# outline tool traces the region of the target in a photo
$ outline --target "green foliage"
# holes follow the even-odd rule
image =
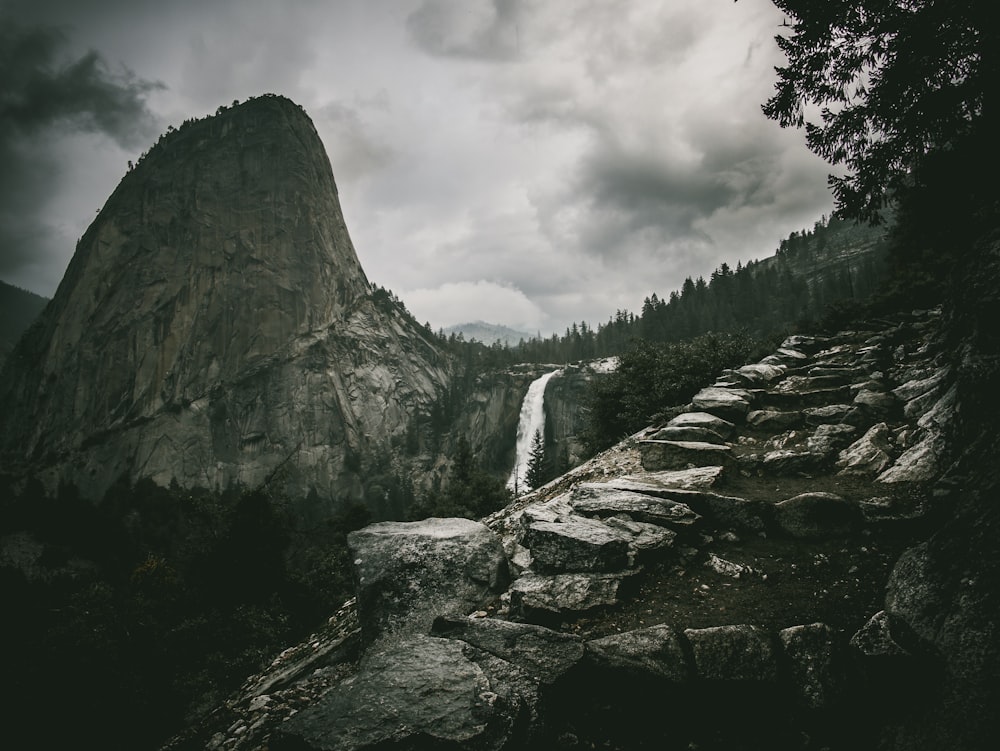
[[[514,498],[502,481],[489,474],[476,464],[470,446],[464,437],[460,437],[457,444],[449,477],[444,490],[431,491],[416,502],[410,514],[411,519],[420,519],[430,517],[460,517],[479,519],[507,505]]]
[[[761,350],[761,344],[748,336],[736,334],[707,334],[686,342],[659,344],[641,340],[634,343],[631,349],[622,355],[617,370],[592,386],[588,401],[589,410],[586,440],[589,450],[597,452],[649,424],[650,420],[657,412],[688,402],[698,390],[710,384],[722,369],[741,365]]]

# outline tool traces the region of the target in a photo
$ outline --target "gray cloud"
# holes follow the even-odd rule
[[[514,59],[520,52],[520,0],[423,0],[422,4],[407,17],[407,27],[417,44],[428,53],[441,56],[499,61]]]
[[[479,300],[550,332],[582,319],[597,323],[619,308],[636,308],[648,292],[668,293],[690,275],[708,274],[718,263],[767,256],[788,232],[809,225],[830,207],[825,166],[806,151],[799,133],[783,131],[764,119],[759,107],[772,90],[772,66],[781,60],[771,40],[782,18],[768,0],[718,4],[695,0],[612,2],[605,0],[343,0],[332,3],[315,0],[171,0],[0,0],[37,38],[7,34],[23,47],[15,54],[4,41],[3,92],[37,90],[11,81],[76,75],[89,98],[50,81],[30,106],[0,98],[0,106],[22,108],[0,125],[0,240],[4,247],[0,276],[43,292],[52,290],[83,227],[131,159],[148,143],[140,128],[152,109],[164,125],[204,115],[235,99],[271,90],[294,98],[310,113],[330,155],[348,225],[369,278],[415,300],[434,324]],[[10,279],[15,248],[22,264],[36,264],[36,271]],[[71,36],[36,28],[42,21],[66,24]],[[156,91],[144,79],[164,79],[170,88]]]
[[[6,18],[0,25],[0,164],[0,277],[17,278],[25,265],[39,267],[52,262],[52,223],[46,216],[47,199],[57,190],[63,168],[49,147],[54,134],[89,133],[105,135],[123,148],[134,148],[146,142],[155,131],[156,120],[146,105],[147,94],[163,85],[139,79],[128,70],[111,71],[97,52],[91,51],[75,58],[67,54],[68,38],[64,31],[49,27],[24,27]]]

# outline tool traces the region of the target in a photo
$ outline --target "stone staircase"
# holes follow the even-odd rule
[[[196,737],[211,749],[522,748],[814,748],[865,745],[883,720],[881,696],[887,690],[905,695],[921,647],[882,602],[897,555],[927,534],[944,499],[930,484],[939,475],[954,394],[934,344],[939,312],[928,311],[828,337],[791,337],[761,362],[728,371],[663,424],[648,429],[479,523],[458,520],[375,524],[350,536],[359,594],[321,633],[276,660],[269,673],[255,678],[200,728],[166,747],[179,749]]]

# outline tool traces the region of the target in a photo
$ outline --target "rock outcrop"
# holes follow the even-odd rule
[[[33,330],[11,354],[0,394],[4,465],[38,472],[52,485],[69,481],[94,498],[121,477],[212,489],[274,481],[299,499],[313,491],[325,499],[357,496],[359,483],[350,465],[354,458],[404,432],[412,415],[427,408],[449,379],[448,365],[424,328],[375,302],[346,229],[329,160],[311,121],[301,108],[283,97],[265,95],[170,132],[124,177],[80,242],[58,291]]]
[[[959,593],[980,591],[980,603],[990,599],[976,573],[931,565],[943,555],[941,545],[915,544],[934,528],[933,493],[920,472],[896,480],[889,474],[909,449],[947,427],[926,418],[950,395],[947,373],[932,346],[934,313],[826,338],[793,338],[764,364],[785,368],[743,371],[758,384],[728,373],[674,425],[724,427],[731,463],[661,471],[640,447],[664,426],[654,426],[484,520],[506,552],[514,581],[489,604],[467,602],[462,612],[444,612],[420,633],[405,633],[354,662],[344,657],[315,663],[314,677],[342,669],[350,676],[340,682],[299,683],[309,694],[300,715],[288,721],[286,690],[274,692],[275,714],[262,711],[261,677],[250,681],[215,722],[196,731],[211,749],[245,749],[269,741],[271,748],[548,748],[559,747],[842,748],[873,747],[890,739],[899,748],[926,748],[951,726],[996,707],[939,705],[934,734],[921,731],[926,699],[945,662],[948,696],[961,695],[963,676],[989,680],[981,665],[972,670],[963,660],[995,661],[994,614],[969,606],[955,622],[936,620],[933,614],[950,610],[943,578],[962,576]],[[781,411],[799,413],[824,407],[818,391],[849,409],[831,410],[820,421],[762,422],[748,416],[780,401]],[[414,618],[425,627],[429,614],[417,603],[433,601],[442,585],[431,575],[406,582]],[[377,691],[389,696],[399,688],[414,695],[417,714],[387,698],[387,721],[373,730],[369,704]],[[919,372],[936,390],[923,413],[912,405],[924,388],[899,389]],[[436,685],[455,716],[445,723],[422,687]],[[778,450],[810,457],[809,463],[778,465],[767,459]],[[859,393],[892,394],[898,403],[842,401]],[[852,464],[844,458],[867,456],[873,444],[889,459]],[[962,633],[981,641],[978,651],[964,644]],[[726,424],[713,422],[709,408],[725,413]],[[358,602],[357,614],[364,623],[370,606]],[[332,630],[330,644],[343,643],[342,631]],[[717,392],[737,388],[736,400]],[[335,620],[347,622],[353,606]],[[326,644],[322,633],[309,643]]]

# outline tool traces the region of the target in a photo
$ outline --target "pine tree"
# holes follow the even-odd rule
[[[532,443],[525,475],[525,483],[531,489],[536,489],[542,485],[547,481],[548,469],[545,454],[545,449],[544,440],[540,430],[535,432]]]

